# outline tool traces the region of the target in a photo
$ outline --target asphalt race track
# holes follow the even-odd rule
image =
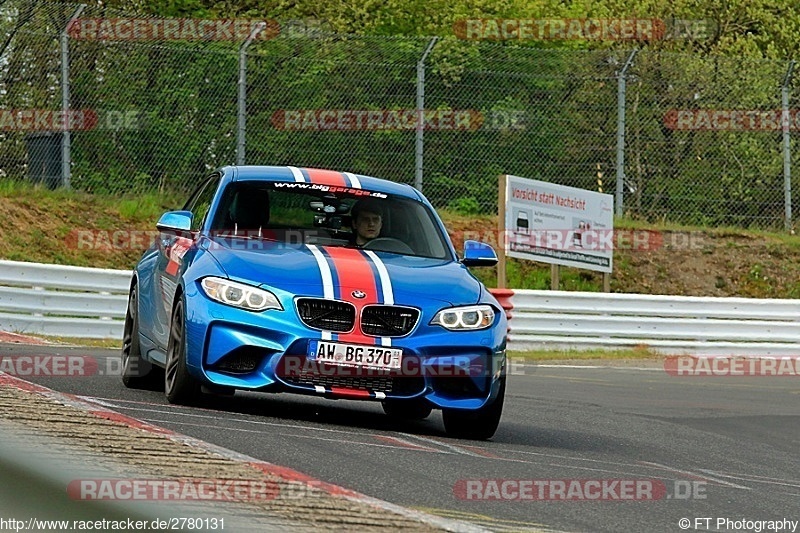
[[[377,403],[322,400],[306,396],[239,393],[230,398],[214,397],[209,408],[191,408],[168,405],[162,393],[124,389],[118,374],[118,352],[98,349],[0,344],[0,356],[47,355],[90,356],[98,361],[98,373],[86,376],[19,376],[30,381],[96,402],[125,414],[400,505],[471,522],[493,530],[624,531],[682,531],[678,521],[688,517],[690,531],[731,531],[743,521],[800,519],[800,390],[797,377],[674,377],[652,362],[639,367],[590,368],[520,365],[509,379],[508,395],[500,428],[491,442],[463,441],[446,438],[438,411],[422,422],[393,425]],[[585,490],[568,501],[557,488],[566,486]],[[551,495],[537,500],[537,489]],[[643,488],[635,494],[621,487]],[[589,491],[602,484],[606,492]]]

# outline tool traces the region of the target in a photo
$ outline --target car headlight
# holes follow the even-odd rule
[[[278,299],[273,293],[256,287],[217,277],[207,277],[202,280],[201,285],[207,296],[214,300],[231,306],[253,311],[263,311],[269,309],[284,310]]]
[[[494,310],[489,305],[474,305],[476,306],[455,307],[440,310],[435,316],[430,324],[439,325],[449,330],[455,331],[466,330],[478,330],[488,328],[493,324],[495,316]]]

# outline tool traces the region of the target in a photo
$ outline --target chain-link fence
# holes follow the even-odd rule
[[[213,168],[234,162],[325,167],[378,176],[419,186],[436,206],[484,214],[496,210],[497,175],[505,173],[617,194],[619,212],[646,219],[698,224],[782,227],[793,221],[790,173],[798,158],[791,139],[800,127],[788,61],[760,61],[643,50],[562,50],[442,38],[387,38],[329,34],[310,21],[268,21],[262,29],[255,21],[202,21],[150,18],[71,4],[17,0],[0,5],[0,167],[6,179],[28,179],[95,192],[185,191]],[[70,127],[64,127],[63,79],[68,78]]]

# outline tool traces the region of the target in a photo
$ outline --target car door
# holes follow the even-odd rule
[[[192,252],[216,192],[220,177],[220,173],[214,173],[205,180],[192,194],[183,209],[192,213],[191,231],[187,234],[178,234],[170,232],[162,232],[159,237],[153,289],[158,293],[153,301],[156,302],[156,326],[154,330],[156,343],[166,351],[169,335],[170,321],[175,294],[184,270],[184,258]]]

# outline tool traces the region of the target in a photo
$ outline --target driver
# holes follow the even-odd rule
[[[353,244],[357,246],[362,247],[372,240],[378,237],[382,228],[383,209],[375,199],[362,199],[355,203],[351,210],[353,234]]]

